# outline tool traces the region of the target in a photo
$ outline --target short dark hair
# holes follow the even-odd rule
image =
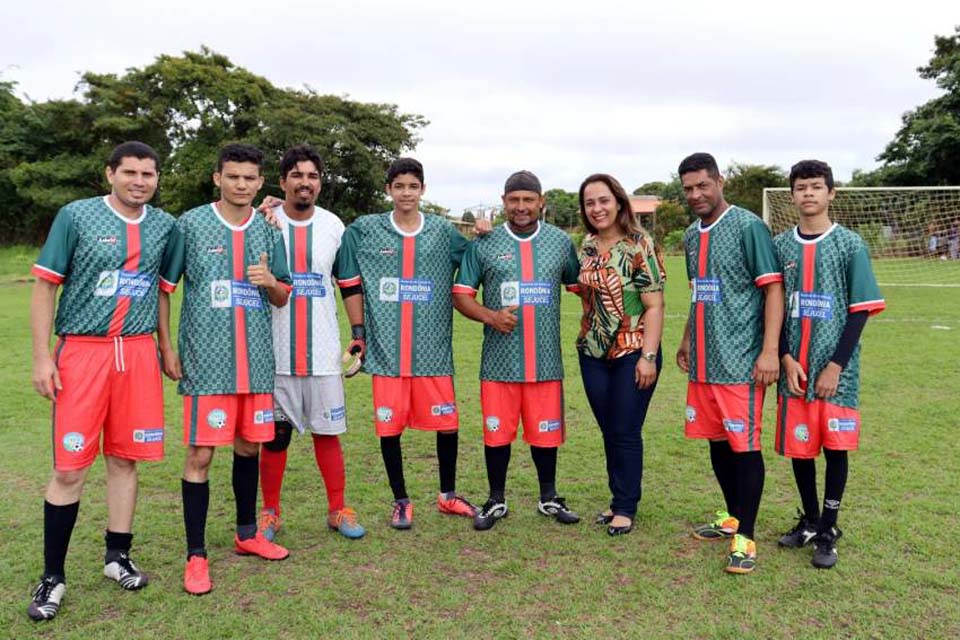
[[[789,176],[789,182],[792,193],[796,181],[800,179],[807,179],[823,177],[828,190],[834,190],[834,181],[832,170],[828,164],[822,161],[816,160],[801,160],[792,166]]]
[[[706,170],[709,176],[715,179],[720,176],[719,168],[715,159],[711,154],[703,152],[698,152],[690,155],[683,159],[678,168],[678,176],[682,176],[688,173]]]
[[[255,164],[259,169],[263,169],[264,155],[257,147],[249,144],[233,143],[224,146],[220,151],[217,166],[217,172],[221,172],[225,162],[251,163]]]
[[[612,175],[599,173],[588,176],[581,184],[579,190],[579,201],[581,222],[589,233],[596,234],[597,230],[586,215],[584,203],[584,193],[587,186],[592,183],[599,182],[604,184],[609,188],[617,203],[618,207],[616,222],[623,232],[631,236],[639,233],[640,227],[633,213],[629,197],[621,184]]]
[[[310,144],[301,144],[292,147],[286,151],[279,165],[279,170],[281,179],[285,179],[288,173],[300,162],[308,161],[313,163],[321,178],[325,169],[324,164],[317,151]]]
[[[424,181],[424,173],[422,164],[418,161],[412,158],[399,158],[392,162],[387,171],[385,184],[390,185],[398,175],[405,174],[413,174],[423,185]]]
[[[154,149],[145,143],[137,141],[128,141],[120,144],[113,149],[107,161],[107,166],[114,172],[122,162],[123,158],[132,157],[139,159],[153,159],[156,169],[159,174],[160,164],[158,155]]]

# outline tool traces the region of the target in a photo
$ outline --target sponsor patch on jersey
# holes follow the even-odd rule
[[[73,453],[78,453],[83,451],[85,444],[85,437],[80,432],[69,432],[63,436],[62,441],[63,450]]]
[[[209,427],[217,430],[222,429],[226,426],[227,418],[227,414],[223,409],[215,408],[208,413],[206,420]]]
[[[111,271],[102,271],[99,276],[97,282],[94,292],[94,296],[103,297],[110,297],[114,296],[118,288],[119,280],[119,270],[113,270]]]
[[[246,281],[216,280],[211,282],[211,308],[222,308],[239,307],[259,310],[263,308],[263,301],[258,287]]]
[[[440,404],[431,406],[431,414],[435,416],[452,415],[456,413],[456,407],[454,403],[444,403]]]
[[[254,412],[254,424],[266,424],[274,422],[274,413],[272,409],[266,409],[264,410],[259,410]]]
[[[687,404],[686,411],[686,421],[693,424],[696,420],[697,414],[695,408]]]
[[[545,433],[557,431],[561,429],[562,425],[562,420],[545,420],[539,422],[538,427],[538,431],[541,433]]]
[[[380,280],[379,300],[386,302],[398,302],[431,303],[435,284],[429,279],[384,278]]]
[[[798,317],[802,319],[832,320],[833,316],[833,296],[829,294],[812,293],[802,292],[794,292],[797,299],[797,304],[792,305],[793,317]]]
[[[142,298],[150,291],[154,278],[149,274],[136,271],[114,270],[112,271],[104,271],[100,273],[94,293],[95,296],[104,297],[122,296],[134,298]]]
[[[806,424],[797,424],[794,429],[794,438],[800,442],[808,442],[810,438],[810,435],[808,427]]]
[[[378,422],[391,423],[393,419],[393,412],[391,408],[387,407],[378,407],[376,411],[377,417]]]
[[[96,241],[100,244],[116,245],[118,242],[118,237],[114,235],[112,236],[98,236]]]
[[[745,423],[743,420],[723,419],[723,425],[725,430],[732,433],[743,433],[745,430]]]
[[[514,254],[511,252],[501,253],[496,255],[495,259],[498,261],[509,261],[514,258]]]
[[[344,420],[346,416],[346,411],[345,406],[339,406],[331,409],[327,414],[327,419],[331,421],[336,422]]]
[[[488,416],[485,420],[485,424],[488,431],[493,432],[497,432],[500,427],[500,421],[499,417],[495,416]]]
[[[226,250],[223,245],[216,245],[214,246],[209,246],[205,249],[207,254],[216,255],[220,255],[224,254]]]
[[[692,302],[697,303],[718,304],[722,302],[722,282],[720,278],[694,278],[693,283]]]
[[[501,301],[502,306],[517,306],[524,305],[543,306],[552,304],[554,285],[548,282],[534,281],[528,282],[509,281],[501,283],[500,287]]]
[[[310,297],[323,298],[327,296],[327,284],[323,274],[315,273],[292,273],[293,285],[293,290],[292,295],[302,297]]]
[[[137,443],[151,443],[162,442],[164,439],[164,429],[160,428],[156,428],[152,429],[137,429],[133,431],[133,441]]]
[[[857,420],[852,418],[832,418],[828,420],[828,431],[835,432],[853,432],[857,431]]]
[[[378,250],[378,254],[382,256],[393,256],[396,254],[396,250],[391,247],[382,247]]]

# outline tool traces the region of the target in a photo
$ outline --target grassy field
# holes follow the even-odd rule
[[[0,633],[12,638],[205,638],[598,636],[736,638],[947,638],[960,636],[960,451],[956,391],[960,378],[960,297],[954,289],[888,288],[889,311],[869,323],[864,337],[863,450],[854,454],[841,519],[840,563],[832,572],[811,569],[810,551],[780,550],[774,541],[790,525],[797,504],[789,462],[773,455],[772,396],[766,414],[767,483],[757,531],[760,565],[752,576],[724,574],[725,545],[694,541],[688,531],[723,503],[709,467],[706,444],[682,438],[685,379],[671,362],[683,325],[687,293],[679,257],[669,259],[668,315],[665,339],[666,365],[647,420],[644,495],[634,533],[614,540],[589,522],[608,500],[600,435],[584,398],[572,346],[579,317],[576,300],[568,295],[563,312],[569,442],[561,451],[557,484],[585,522],[566,528],[536,514],[536,475],[525,447],[515,446],[507,488],[512,515],[490,532],[475,533],[467,520],[438,515],[433,505],[437,485],[433,435],[411,432],[403,439],[408,485],[416,509],[413,531],[393,532],[386,524],[391,499],[371,422],[369,378],[348,380],[347,497],[370,532],[364,540],[348,541],[326,529],[323,488],[306,437],[293,440],[284,494],[285,528],[279,539],[292,550],[288,561],[272,564],[232,555],[233,515],[229,454],[223,450],[214,462],[207,538],[216,589],[201,599],[185,595],[180,587],[184,548],[179,482],[183,459],[180,399],[167,384],[167,460],[142,467],[134,555],[154,582],[143,592],[123,593],[101,576],[102,538],[105,521],[103,465],[99,460],[91,473],[67,564],[69,588],[60,616],[52,623],[34,624],[24,615],[30,590],[42,569],[42,493],[50,472],[49,405],[32,391],[26,271],[34,250],[15,248],[0,251],[0,340],[7,355],[0,376],[0,445],[4,452],[0,481],[6,492],[0,525],[9,535],[0,542]],[[478,397],[480,327],[458,317],[454,339],[459,404],[462,420],[458,489],[478,502],[486,497]]]

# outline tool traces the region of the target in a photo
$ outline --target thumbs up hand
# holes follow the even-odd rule
[[[260,254],[259,262],[248,266],[247,271],[247,278],[252,284],[266,288],[272,288],[276,286],[277,280],[271,272],[268,265],[268,255],[264,252]]]

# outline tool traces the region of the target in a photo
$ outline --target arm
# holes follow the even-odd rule
[[[827,399],[836,395],[842,370],[846,367],[859,340],[868,318],[870,312],[866,310],[849,314],[839,341],[831,359],[817,377],[815,385],[815,392],[817,397]]]
[[[641,294],[641,300],[645,308],[643,319],[643,353],[659,353],[660,343],[662,335],[665,305],[663,291],[657,291]],[[635,373],[635,378],[638,388],[645,389],[653,385],[657,378],[657,372],[656,361],[652,362],[642,357],[638,361]]]
[[[42,396],[55,402],[55,392],[62,389],[58,370],[49,351],[49,342],[53,324],[56,296],[58,285],[38,277],[34,286],[30,310],[33,353],[33,373],[32,380],[34,388]]]
[[[765,299],[764,312],[764,330],[762,350],[753,368],[752,376],[756,383],[766,386],[776,381],[779,374],[779,343],[784,314],[784,293],[782,280],[775,280],[763,286]]]
[[[347,364],[353,357],[357,360],[356,365],[349,368],[346,376],[351,377],[358,372],[365,358],[366,344],[364,317],[364,308],[362,290],[362,286],[358,285],[353,287],[341,288],[341,295],[351,329],[351,341],[342,356],[342,361]]]
[[[170,294],[162,290],[159,293],[158,306],[159,310],[158,321],[158,339],[163,371],[165,375],[172,380],[180,380],[182,376],[182,367],[180,359],[172,345],[170,326]]]
[[[781,366],[783,370],[788,391],[795,396],[803,396],[804,392],[803,387],[807,380],[806,374],[799,362],[793,357],[789,350],[789,346],[787,334],[787,323],[784,322],[780,331],[779,350]]]
[[[677,366],[685,373],[689,373],[690,357],[690,319],[688,317],[681,340],[676,355]]]

